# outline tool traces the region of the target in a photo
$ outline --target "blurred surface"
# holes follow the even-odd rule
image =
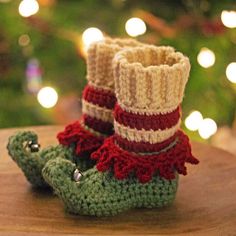
[[[193,153],[201,161],[198,166],[188,166],[188,176],[180,176],[180,183],[176,199],[173,205],[169,207],[160,209],[137,209],[129,211],[114,217],[106,218],[101,218],[70,215],[64,212],[63,205],[57,197],[53,195],[51,191],[33,189],[26,180],[20,170],[13,161],[9,157],[5,148],[8,137],[21,129],[5,129],[0,131],[0,151],[1,155],[0,162],[0,236],[14,235],[18,236],[27,235],[88,235],[92,234],[101,235],[146,235],[150,234],[161,235],[206,235],[210,236],[223,235],[234,235],[236,231],[236,204],[235,200],[236,190],[236,180],[235,175],[236,161],[236,157],[220,149],[214,148],[208,145],[193,142]],[[40,127],[29,127],[24,129],[33,130],[39,134],[39,141],[43,147],[49,144],[56,144],[55,136],[58,131],[62,130],[62,126],[44,126]]]

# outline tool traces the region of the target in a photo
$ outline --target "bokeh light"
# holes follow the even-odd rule
[[[197,60],[200,65],[205,68],[208,68],[214,65],[215,61],[215,56],[214,52],[207,48],[202,48],[199,53],[197,57]]]
[[[202,137],[200,138],[207,139],[209,138],[216,133],[217,129],[217,125],[215,121],[213,119],[209,118],[204,118],[200,125],[200,126],[198,130],[199,134]]]
[[[226,75],[228,80],[233,83],[236,83],[236,62],[233,62],[229,64],[226,69]]]
[[[145,33],[146,31],[146,26],[145,22],[142,19],[138,18],[134,17],[136,18],[131,18],[127,21],[125,25],[125,29],[128,35],[132,37],[136,37]]]
[[[98,41],[103,40],[104,36],[101,30],[97,28],[93,27],[91,27],[89,28],[84,31],[82,35],[82,40],[85,48],[87,51],[87,49],[91,43]]]
[[[186,128],[192,131],[195,131],[199,129],[200,125],[203,120],[203,118],[202,114],[198,111],[195,111],[191,112],[189,116],[185,119],[185,124]]]
[[[19,45],[23,47],[23,46],[27,46],[30,42],[30,38],[29,35],[25,34],[24,34],[20,36],[18,40]]]
[[[221,16],[221,20],[224,25],[225,26],[229,28],[235,28],[236,26],[236,11],[228,11],[224,10],[223,12],[222,10]]]
[[[37,13],[39,9],[39,5],[37,1],[35,0],[25,0],[21,1],[21,2],[19,6],[19,14],[24,17],[28,17],[33,15]]]
[[[58,100],[58,95],[55,89],[51,87],[44,87],[38,92],[37,97],[38,101],[42,107],[47,108],[51,108],[55,106]]]

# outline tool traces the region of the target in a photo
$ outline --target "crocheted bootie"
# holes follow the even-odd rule
[[[180,109],[185,86],[189,76],[190,66],[188,58],[168,47],[145,46],[131,49],[126,49],[116,54],[113,62],[114,66],[115,86],[117,101],[114,111],[114,122],[115,134],[104,141],[103,145],[91,155],[97,162],[97,166],[84,173],[79,172],[71,162],[59,158],[48,162],[43,171],[44,178],[49,183],[64,202],[68,210],[73,213],[99,216],[114,215],[130,208],[143,207],[159,207],[171,204],[175,197],[178,181],[178,174],[187,175],[185,163],[197,164],[199,162],[192,155],[188,137],[179,129],[181,120]]]
[[[57,136],[60,145],[53,147],[49,147],[45,150],[39,151],[39,146],[37,142],[37,135],[32,132],[20,132],[14,136],[10,137],[8,146],[9,154],[22,170],[30,183],[36,186],[43,186],[47,185],[43,178],[41,173],[42,169],[48,160],[60,156],[73,162],[82,170],[86,170],[92,167],[96,162],[90,159],[90,154],[99,148],[103,143],[105,138],[114,133],[113,124],[113,117],[112,113],[116,100],[114,92],[114,80],[112,70],[112,60],[116,52],[125,47],[131,47],[141,45],[137,41],[129,39],[113,39],[107,38],[104,40],[93,44],[88,48],[87,69],[87,76],[88,84],[83,91],[82,108],[82,119],[66,126],[64,131],[59,133]]]

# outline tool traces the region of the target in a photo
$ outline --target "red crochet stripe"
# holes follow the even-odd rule
[[[96,131],[106,135],[110,135],[114,133],[113,125],[112,123],[103,121],[94,117],[92,117],[86,114],[83,115],[84,124],[90,128],[91,128]]]
[[[113,109],[116,102],[116,98],[114,94],[110,91],[107,91],[102,89],[98,89],[93,87],[89,85],[88,85],[84,88],[83,93],[83,99],[89,102],[99,106],[104,107],[108,109]]]
[[[57,138],[60,144],[64,145],[65,146],[75,146],[75,153],[78,155],[86,154],[87,153],[91,153],[96,150],[102,145],[104,141],[104,137],[99,137],[94,135],[82,127],[79,121],[75,121],[77,122],[68,125],[63,132],[58,133]]]
[[[171,144],[176,138],[178,134],[178,132],[176,132],[173,136],[166,140],[162,142],[154,144],[152,144],[148,142],[142,142],[130,141],[124,138],[117,134],[114,134],[114,139],[117,144],[124,150],[138,153],[144,153],[157,152]]]
[[[145,183],[151,180],[154,175],[158,174],[162,177],[169,180],[175,178],[176,171],[180,174],[186,175],[187,171],[185,163],[197,164],[200,162],[191,154],[191,148],[188,137],[181,131],[178,131],[178,141],[176,145],[168,150],[164,152],[158,154],[148,155],[140,155],[131,153],[120,148],[115,144],[114,135],[105,140],[104,144],[95,152],[91,156],[91,158],[97,161],[97,166],[96,166],[99,171],[104,172],[108,170],[113,172],[115,177],[120,180],[127,178],[131,175],[136,176],[141,183]]]
[[[164,114],[152,115],[148,115],[136,114],[128,112],[124,110],[117,104],[116,103],[114,110],[114,118],[118,123],[131,128],[135,128],[139,130],[143,129],[148,130],[157,130],[161,129],[162,130],[173,127],[173,126],[177,124],[180,118],[180,107],[169,113]]]

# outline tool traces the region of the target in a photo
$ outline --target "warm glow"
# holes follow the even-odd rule
[[[236,83],[236,62],[233,62],[229,64],[226,69],[226,75],[229,81],[233,83]]]
[[[20,15],[24,17],[28,17],[33,15],[37,13],[39,9],[39,5],[37,1],[35,0],[25,0],[21,1],[21,2],[19,6],[19,11]]]
[[[210,50],[207,48],[202,48],[199,53],[197,57],[197,60],[200,65],[205,68],[207,68],[213,66],[215,62],[215,56],[214,52]]]
[[[24,34],[20,36],[18,40],[19,45],[22,46],[27,46],[30,42],[30,37],[26,34]]]
[[[224,25],[225,26],[229,28],[235,28],[236,26],[236,11],[228,11],[224,10],[223,12],[222,10],[221,17],[222,22]]]
[[[217,129],[217,127],[216,122],[212,119],[208,118],[204,118],[200,125],[200,126],[198,130],[199,134],[203,139],[207,139],[211,136],[216,133]]]
[[[203,117],[201,113],[198,111],[193,111],[185,120],[185,125],[187,128],[188,129],[192,131],[197,131],[200,126],[201,122],[203,121]]]
[[[128,35],[133,36],[131,37],[136,37],[136,36],[144,34],[146,31],[146,25],[144,21],[142,19],[138,18],[131,18],[126,22],[125,27],[125,29]]]
[[[45,87],[41,89],[40,90],[38,93],[37,97],[38,101],[42,107],[43,106],[45,108],[51,108],[55,106],[58,100],[58,95],[54,88],[49,87]]]
[[[99,41],[103,39],[104,37],[102,31],[97,28],[93,27],[87,29],[83,32],[82,36],[82,40],[86,50],[87,50],[87,49],[91,43]]]

